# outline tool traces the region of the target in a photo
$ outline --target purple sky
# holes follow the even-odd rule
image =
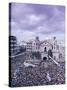
[[[65,25],[64,27],[65,23],[64,25],[65,19],[65,7],[63,6],[50,5],[34,4],[28,4],[16,3],[12,3],[11,12],[11,34],[16,36],[19,42],[23,40],[27,40],[26,41],[30,39],[32,39],[36,36],[39,36],[40,38],[40,40],[44,40],[45,38],[49,38],[53,36],[56,36],[58,40],[59,39],[64,39],[64,31],[65,27],[64,29]]]

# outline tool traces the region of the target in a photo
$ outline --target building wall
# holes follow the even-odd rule
[[[54,60],[58,60],[59,58],[59,53],[57,52],[53,52],[53,56]]]
[[[53,54],[53,58],[58,61],[63,60],[64,60],[65,55],[64,51],[65,53],[64,47],[63,49],[62,45],[59,45],[58,42],[55,37],[53,39],[41,41],[40,42],[39,38],[34,38],[36,39],[31,42],[27,43],[26,49],[28,50],[26,51],[39,52],[37,51],[41,52],[41,56],[43,60],[43,57],[48,57],[48,52],[47,54],[44,52],[46,47],[46,52],[47,52],[51,49]],[[59,58],[59,55],[62,54],[62,58]]]
[[[37,52],[40,51],[39,42],[38,42],[34,40],[32,43],[32,50],[33,52]]]
[[[36,37],[35,40],[31,41],[32,42],[27,42],[26,50],[29,51],[36,52],[40,51],[40,47],[39,46],[40,42],[38,37]]]
[[[42,61],[44,57],[46,57],[48,61],[48,54],[43,52],[42,51],[41,56]]]
[[[9,36],[9,52],[10,56],[13,55],[15,55],[17,52],[18,51],[17,40],[15,36]]]
[[[40,46],[40,52],[44,52],[45,47],[47,51],[50,49],[52,49],[52,46],[47,42],[43,42]]]
[[[26,51],[32,51],[32,43],[31,42],[27,42],[26,49]]]

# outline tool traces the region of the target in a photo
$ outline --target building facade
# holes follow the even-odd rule
[[[16,55],[18,51],[17,40],[15,36],[9,36],[9,52],[10,56],[15,55]]]
[[[35,40],[30,40],[32,41],[27,42],[26,49],[26,51],[36,52],[40,51],[40,42],[39,37],[36,37]]]
[[[64,59],[65,54],[64,51],[65,53],[64,46],[61,44],[59,44],[56,38],[56,37],[51,38],[53,39],[49,39],[42,41],[39,40],[39,37],[36,37],[35,39],[28,42],[27,43],[26,47],[26,51],[33,52],[40,52],[41,54],[41,58],[44,59],[44,58],[48,59],[48,55],[52,55],[51,56],[53,59],[58,61],[61,60],[63,61]],[[62,58],[63,58],[63,59],[62,60]]]
[[[32,42],[27,42],[26,48],[26,52],[27,51],[31,52],[32,50]]]

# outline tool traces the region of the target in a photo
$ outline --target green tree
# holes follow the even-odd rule
[[[39,52],[32,52],[32,58],[36,57],[36,59],[41,59],[41,53]]]

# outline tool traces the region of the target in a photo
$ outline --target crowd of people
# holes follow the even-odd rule
[[[11,86],[14,87],[28,86],[32,86],[45,85],[51,85],[60,84],[64,84],[65,82],[65,63],[63,62],[60,63],[59,61],[60,66],[58,66],[54,63],[50,61],[43,61],[39,63],[40,64],[35,67],[25,67],[23,63],[25,58],[22,58],[22,55],[21,58],[16,58],[12,59],[11,66]]]

